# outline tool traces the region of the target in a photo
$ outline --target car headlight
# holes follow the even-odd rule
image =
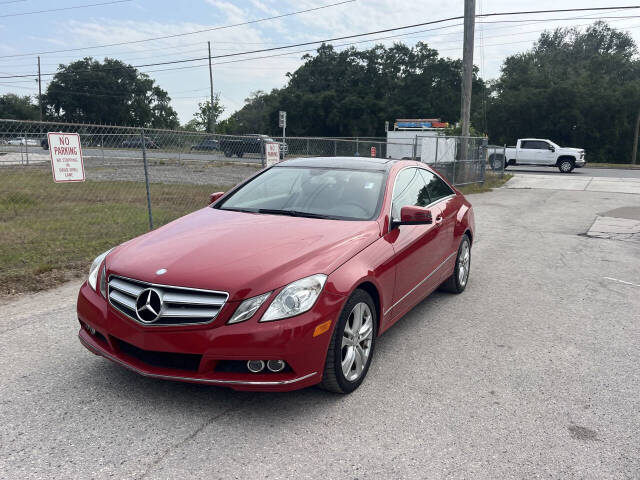
[[[253,315],[260,307],[264,302],[271,294],[270,292],[264,294],[244,300],[238,307],[232,317],[226,322],[229,324],[239,323],[247,320],[253,316]]]
[[[292,317],[308,311],[313,307],[325,284],[327,276],[322,274],[316,274],[311,276],[298,280],[286,286],[276,297],[260,320],[261,322],[272,321]]]
[[[96,288],[99,271],[99,268],[103,261],[106,257],[113,249],[111,249],[97,256],[92,263],[91,267],[90,267],[88,279],[88,283],[93,290],[96,291]]]

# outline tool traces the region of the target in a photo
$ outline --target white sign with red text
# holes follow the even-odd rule
[[[85,174],[83,162],[80,138],[77,133],[62,133],[48,132],[48,142],[50,153],[53,176],[55,182],[77,182],[85,180]]]
[[[280,147],[279,143],[273,142],[265,143],[265,150],[266,166],[268,167],[274,165],[280,161]]]

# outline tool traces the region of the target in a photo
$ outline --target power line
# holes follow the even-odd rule
[[[327,39],[293,44],[248,51],[224,54],[220,55],[212,56],[212,58],[224,58],[274,51],[335,41],[360,37],[412,28],[463,19],[463,16],[457,16],[410,25],[379,30],[371,32],[349,35]],[[482,14],[482,17],[506,16],[511,15],[524,15],[544,13],[580,11],[596,11],[620,9],[638,9],[640,6],[629,6],[627,7],[598,7],[574,9],[541,10],[533,11],[498,12]],[[163,62],[158,62],[132,66],[135,68],[141,68],[153,66],[158,66],[207,60],[209,56],[203,57],[174,60]],[[0,79],[10,78],[31,77],[35,75],[31,74],[23,74],[21,75],[0,76]],[[50,76],[60,72],[42,74]],[[124,67],[115,67],[112,69],[119,69]]]
[[[123,61],[129,62],[133,60],[140,60],[148,58],[168,57],[182,53],[190,53],[202,50],[200,49],[187,49],[187,47],[198,45],[202,45],[202,41],[180,45],[172,46],[167,46],[149,49],[145,48],[144,52],[175,50],[179,50],[179,52],[169,53],[161,55],[146,55],[129,57],[129,54],[142,53],[142,51],[111,52],[95,55],[95,57],[103,57],[117,58]],[[592,19],[594,15],[599,19],[611,19],[614,21],[622,21],[640,17],[631,15],[625,16],[605,16],[594,14],[588,16],[535,19],[521,19],[475,22],[481,24],[520,23],[524,25],[531,25],[542,22],[568,21],[584,19]],[[452,28],[463,24],[459,23],[441,27],[385,37],[380,37],[381,39],[403,37],[410,37],[417,33]],[[216,41],[216,43],[231,43],[239,45],[259,45],[272,44],[275,42],[226,42]],[[17,68],[25,66],[31,66],[32,62],[27,63],[15,64],[3,64],[3,68]],[[56,58],[78,58],[78,55],[56,55]],[[45,66],[53,66],[58,65],[63,62],[54,62],[50,63],[41,63]],[[491,29],[492,31],[511,27],[506,26]],[[461,31],[448,33],[444,35],[453,35],[461,32]],[[223,48],[218,48],[218,50],[226,50]],[[486,38],[497,37],[494,35]]]
[[[113,1],[91,4],[80,5],[50,9],[36,11],[26,12],[7,14],[0,15],[0,18],[23,16],[45,13],[54,12],[84,8],[124,3],[133,1],[131,0],[113,0]]]
[[[341,45],[351,45],[395,38],[411,38],[416,36],[420,33],[429,32],[460,26],[462,24],[454,24],[446,26],[381,37],[343,44]],[[119,57],[116,59],[126,62],[150,58],[169,57],[183,53],[197,52],[203,49],[192,49],[161,55],[147,55],[131,57]],[[593,17],[564,17],[555,19],[515,20],[517,22],[526,22],[522,25],[533,25],[547,21],[563,21],[585,19],[593,20]],[[506,36],[517,36],[545,31],[546,29],[541,30],[536,30],[518,31],[518,33],[493,35],[484,36],[484,38],[498,38]],[[596,19],[613,19],[617,21],[640,18],[640,16],[600,16]],[[14,68],[27,66],[31,66],[32,62],[20,64],[3,64],[2,68]],[[463,33],[460,31],[442,34],[445,36],[457,35]],[[55,62],[51,63],[41,63],[46,66],[58,65],[62,62]],[[495,22],[477,22],[477,24],[483,24],[504,23],[501,21]],[[508,29],[512,27],[505,26],[490,29],[493,30]],[[584,23],[582,24],[572,25],[572,27],[579,27],[591,24]],[[114,53],[103,56],[111,58],[116,58]],[[308,52],[316,49],[309,49],[301,50],[298,52]],[[195,44],[201,46],[201,41]],[[169,47],[157,49],[164,50]],[[511,22],[511,20],[507,20],[503,22]],[[24,82],[30,82],[30,80],[24,80]],[[222,64],[219,61],[217,65]]]
[[[138,40],[129,41],[86,47],[82,47],[49,51],[7,55],[0,56],[0,58],[41,55],[55,53],[67,52],[109,47],[123,45],[140,43],[158,40],[185,36],[231,28],[258,23],[262,22],[310,12],[354,2],[357,0],[344,0],[339,2],[312,8],[306,9],[254,20],[233,24],[215,27],[177,34],[168,35]],[[121,1],[132,1],[130,0],[118,0]]]

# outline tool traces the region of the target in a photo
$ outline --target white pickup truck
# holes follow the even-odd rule
[[[551,166],[556,167],[563,173],[568,173],[577,167],[581,167],[585,165],[585,149],[569,148],[562,147],[547,139],[540,139],[528,138],[526,139],[518,139],[516,147],[507,147],[506,149],[498,147],[490,147],[488,153],[488,161],[492,169],[496,170],[504,168],[510,165],[520,165]]]

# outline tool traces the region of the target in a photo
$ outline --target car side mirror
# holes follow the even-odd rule
[[[553,152],[555,152],[555,147],[553,146],[549,146],[549,150]]]
[[[211,204],[213,203],[223,196],[225,192],[216,192],[209,195],[209,204]]]
[[[409,225],[432,224],[433,222],[432,212],[428,209],[422,207],[414,206],[403,206],[401,209],[400,218],[400,222],[396,222],[397,225]]]

